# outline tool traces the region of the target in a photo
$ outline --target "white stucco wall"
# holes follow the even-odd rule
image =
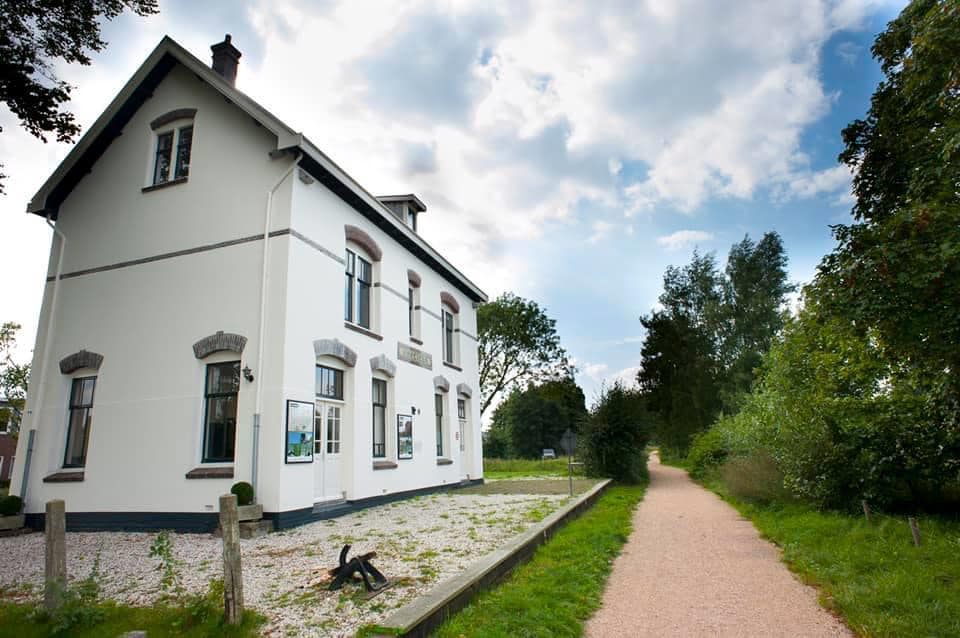
[[[351,369],[342,366],[352,379],[353,395],[346,397],[352,412],[351,422],[344,422],[345,455],[343,484],[349,500],[449,483],[482,476],[482,460],[476,342],[460,333],[460,371],[443,365],[440,320],[440,291],[450,292],[460,304],[460,330],[476,336],[476,314],[471,300],[320,183],[306,184],[298,180],[294,185],[291,225],[298,233],[335,255],[343,255],[346,247],[344,226],[350,224],[367,232],[383,251],[381,261],[374,267],[377,301],[372,325],[382,340],[344,328],[344,265],[298,238],[291,238],[284,388],[287,397],[310,401],[314,395],[314,340],[336,337],[357,353],[357,365]],[[372,454],[372,377],[370,358],[385,354],[396,366],[396,376],[388,382],[387,435],[388,460],[396,461],[396,469],[374,470]],[[452,465],[437,465],[434,400],[434,376],[443,375],[451,385],[446,397],[448,444],[445,456],[455,461]],[[410,341],[408,326],[408,268],[421,275],[420,304],[434,314],[421,310],[421,346]],[[467,452],[462,462],[453,433],[457,432],[456,386],[462,382],[473,388],[474,396],[469,405]],[[414,416],[414,459],[396,459],[396,414],[410,414],[413,406],[421,413]],[[292,492],[290,498],[303,502],[310,497],[312,467],[288,466],[280,470],[295,479],[284,481]],[[399,359],[396,353],[400,342],[432,354],[432,371]]]
[[[184,473],[200,464],[205,364],[219,360],[237,360],[256,368],[262,240],[61,280],[42,406],[36,406],[53,282],[47,282],[34,356],[35,383],[31,388],[23,431],[37,429],[25,511],[42,512],[45,500],[65,497],[68,511],[213,511],[217,496],[227,491],[233,480],[186,480]],[[267,191],[290,164],[290,159],[269,159],[276,140],[195,77],[175,67],[60,207],[58,227],[67,238],[63,272],[68,273],[262,234]],[[93,374],[90,370],[62,376],[58,360],[82,348],[105,356],[98,377],[84,481],[79,483],[42,483],[43,477],[60,470],[63,460],[70,378]],[[197,108],[189,181],[143,194],[141,190],[152,165],[153,139],[150,122],[159,115],[182,106]],[[249,478],[251,427],[255,386],[262,378],[279,380],[281,363],[268,358],[264,368],[274,368],[274,376],[257,374],[256,383],[242,382],[239,397],[237,454],[234,480]],[[192,343],[219,330],[238,333],[248,338],[243,356],[224,352],[201,362],[193,356]],[[271,299],[282,299],[286,261],[282,247],[271,255]],[[288,226],[290,179],[274,195],[274,229]],[[275,333],[268,333],[267,353],[278,357],[282,343],[283,303],[270,306]],[[59,244],[55,238],[48,275],[54,274]],[[19,493],[22,468],[16,471],[11,493]],[[265,388],[264,398],[279,394],[279,384]],[[20,437],[20,447],[25,448],[28,436]]]
[[[384,252],[375,273],[378,340],[343,327],[343,265],[308,242],[283,232],[269,239],[264,361],[257,363],[264,218],[268,191],[292,164],[292,158],[270,159],[277,140],[189,72],[177,67],[168,75],[61,206],[57,226],[67,238],[63,273],[119,266],[61,280],[48,361],[42,361],[53,283],[46,283],[23,432],[37,431],[27,493],[26,512],[42,512],[47,499],[65,498],[68,512],[214,512],[218,498],[237,480],[251,480],[253,421],[257,388],[262,385],[257,499],[269,513],[312,507],[317,464],[284,464],[286,400],[314,401],[315,340],[337,338],[358,354],[356,367],[346,372],[341,486],[350,500],[480,478],[482,465],[476,342],[459,333],[460,371],[442,364],[440,294],[444,290],[458,299],[460,330],[476,335],[476,317],[472,301],[319,183],[301,183],[295,170],[275,191],[270,231],[293,230],[337,256],[345,254],[345,223],[364,229]],[[236,454],[233,479],[185,479],[185,473],[201,465],[205,368],[208,363],[237,360],[253,369],[254,382],[241,381],[238,402]],[[153,164],[154,136],[149,124],[157,116],[177,108],[197,108],[189,181],[144,193]],[[372,454],[371,357],[386,355],[398,368],[388,385],[387,441],[396,439],[396,414],[409,414],[416,405],[414,459],[397,461],[395,441],[387,454],[399,467],[373,471]],[[95,374],[98,378],[83,482],[43,483],[43,478],[62,470],[71,379]],[[450,382],[446,405],[450,465],[436,465],[434,425],[434,377],[441,374]],[[244,353],[219,353],[198,361],[191,344],[220,330],[247,337]],[[421,276],[422,345],[410,344],[407,326],[407,268]],[[462,460],[453,433],[457,432],[457,384],[472,387],[467,448]],[[61,375],[57,362],[82,349],[104,355],[102,368]],[[432,371],[398,360],[397,343],[412,345],[433,355]],[[11,493],[19,493],[27,436],[21,436]],[[53,276],[59,252],[55,238],[48,273]],[[146,263],[121,263],[166,255]],[[47,367],[40,405],[42,368]],[[168,253],[204,249],[171,257]]]

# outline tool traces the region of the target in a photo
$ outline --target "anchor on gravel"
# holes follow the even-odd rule
[[[352,558],[348,562],[347,558],[351,545],[347,544],[340,550],[339,561],[339,566],[329,570],[328,574],[334,578],[327,589],[332,590],[338,590],[347,582],[353,579],[355,574],[360,574],[367,592],[377,592],[387,587],[388,582],[385,576],[370,563],[371,559],[376,557],[376,552],[371,552]]]

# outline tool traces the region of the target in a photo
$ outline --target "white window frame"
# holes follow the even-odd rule
[[[459,314],[444,303],[441,307],[441,332],[442,352],[443,362],[455,366],[459,366]],[[448,317],[450,322],[449,331],[450,338],[448,344]]]
[[[152,131],[151,153],[147,171],[147,186],[160,186],[171,183],[180,183],[188,180],[192,167],[192,160],[195,138],[195,127],[193,118],[181,118]],[[162,181],[157,181],[157,163],[159,152],[159,145],[161,138],[166,135],[171,135],[171,146],[167,177]],[[177,168],[178,150],[182,139],[182,133],[189,128],[191,133],[190,152],[187,163],[187,175],[176,176]]]

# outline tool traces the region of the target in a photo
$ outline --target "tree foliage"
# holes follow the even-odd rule
[[[960,293],[960,4],[943,0],[913,0],[877,39],[872,50],[884,73],[865,119],[855,121],[843,130],[845,149],[839,158],[854,170],[854,224],[833,227],[838,246],[823,259],[813,283],[805,289],[803,309],[765,359],[762,378],[740,413],[719,423],[716,435],[699,439],[702,459],[745,456],[758,451],[769,451],[793,494],[824,506],[853,507],[863,498],[880,507],[913,509],[958,507],[960,493]]]
[[[555,323],[536,302],[519,297],[511,293],[505,293],[492,302],[481,305],[477,313],[479,350],[480,382],[482,394],[481,413],[485,413],[495,398],[518,387],[570,376],[573,370],[556,330]]]
[[[540,385],[514,390],[494,411],[484,443],[484,456],[499,458],[540,458],[544,448],[558,449],[563,434],[568,428],[577,433],[587,415],[584,394],[571,376],[545,382]]]
[[[640,319],[646,332],[638,381],[649,403],[649,408],[661,418],[658,437],[662,445],[682,453],[686,450],[693,435],[706,429],[721,411],[734,413],[742,397],[752,386],[755,371],[775,335],[783,328],[785,296],[795,288],[787,280],[786,255],[778,233],[769,232],[758,243],[746,237],[731,248],[724,273],[720,273],[714,255],[695,252],[691,262],[682,268],[669,267],[664,276],[664,291],[659,300],[662,308]]]
[[[0,419],[6,424],[8,417],[12,417],[13,428],[18,429],[25,402],[30,371],[30,364],[18,364],[13,357],[13,353],[16,343],[16,333],[22,328],[19,324],[12,322],[5,322],[0,327],[0,395],[8,401],[14,414],[10,415],[0,414]]]
[[[19,119],[22,126],[34,136],[44,141],[49,132],[60,142],[70,142],[80,130],[72,113],[61,108],[70,100],[72,86],[56,77],[55,66],[58,61],[90,65],[90,52],[100,52],[107,44],[101,37],[101,20],[115,18],[128,9],[143,17],[158,12],[156,0],[14,0],[0,3],[0,98]],[[0,175],[0,193],[4,175]]]
[[[611,478],[628,483],[636,483],[646,478],[646,460],[645,447],[649,440],[653,416],[647,412],[645,400],[639,390],[626,388],[620,381],[603,390],[582,429],[579,447],[588,475]]]

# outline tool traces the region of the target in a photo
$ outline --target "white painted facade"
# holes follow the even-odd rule
[[[268,513],[303,512],[329,497],[355,501],[482,478],[476,310],[484,294],[302,137],[289,129],[167,38],[33,200],[29,211],[53,217],[65,241],[59,282],[54,281],[63,244],[54,236],[33,364],[34,373],[18,446],[11,493],[26,492],[26,513],[42,513],[46,500],[64,498],[68,513],[110,513],[121,527],[123,513],[198,514],[215,512],[217,499],[237,480],[255,482],[257,500]],[[344,397],[340,407],[342,441],[339,455],[318,454],[311,463],[285,463],[286,401],[314,402],[317,363],[344,371]],[[233,462],[204,463],[202,458],[207,365],[234,360],[251,369],[253,380],[240,379]],[[344,320],[344,262],[348,225],[366,232],[383,254],[374,265],[371,334],[351,329]],[[196,109],[188,179],[151,190],[157,139],[150,122],[177,109]],[[71,384],[74,378],[97,377],[84,467],[64,468]],[[373,458],[372,378],[387,380],[386,458]],[[443,364],[441,294],[450,295],[458,306],[457,366]],[[198,359],[192,344],[219,331],[247,338],[242,352],[220,351]],[[411,340],[408,322],[408,270],[420,276],[420,345]],[[440,376],[449,384],[443,396],[446,418],[444,454],[438,461],[435,431],[435,378]],[[414,458],[397,458],[397,415],[413,415]],[[82,350],[103,355],[98,369],[82,368],[63,374],[57,362]],[[337,339],[357,356],[355,364],[315,352],[315,341]],[[432,356],[431,370],[399,359],[398,347],[414,347]],[[137,97],[137,90],[154,69],[172,62],[147,99]],[[232,467],[233,478],[186,478],[189,471]],[[116,114],[138,98],[141,102],[115,138]],[[370,367],[375,357],[386,357],[396,370],[392,377]],[[88,172],[68,189],[70,170],[92,161]],[[112,139],[100,156],[89,159],[97,139]],[[462,441],[459,434],[458,398],[466,402]],[[24,469],[30,430],[34,441],[26,478]],[[260,396],[260,434],[254,442],[258,392]],[[266,295],[261,326],[261,284]]]

